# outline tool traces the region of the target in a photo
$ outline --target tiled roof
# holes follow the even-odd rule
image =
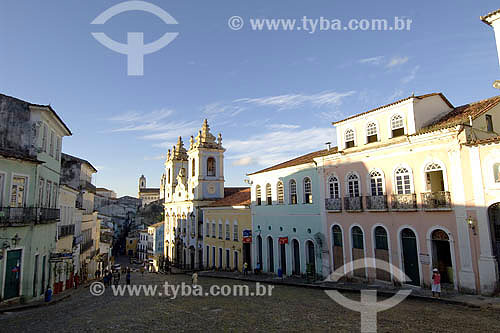
[[[330,154],[337,153],[338,151],[337,147],[334,147],[329,150],[325,149],[318,151],[306,154],[288,161],[278,164],[256,172],[247,175],[253,175],[261,173],[285,168],[309,163],[313,162],[314,158],[325,156]]]
[[[99,187],[95,189],[97,190],[95,191],[108,192],[112,192],[114,191],[105,188]]]
[[[224,187],[224,197],[226,197],[238,192],[247,188],[249,187]]]
[[[451,127],[462,124],[469,123],[469,116],[474,119],[490,110],[496,106],[500,103],[500,96],[496,96],[491,98],[490,98],[464,105],[455,108],[445,115],[427,126],[418,130],[416,134],[420,134],[428,132]]]
[[[488,139],[475,140],[468,143],[467,145],[473,145],[492,144],[499,144],[500,142],[500,136],[493,136],[495,137],[487,138]]]
[[[251,202],[250,195],[250,188],[241,188],[237,191],[219,200],[208,206],[209,207],[221,207],[244,206],[249,206]]]
[[[158,188],[142,188],[144,189],[140,189],[140,193],[158,193],[159,195],[160,189]]]
[[[349,117],[332,123],[333,125],[364,115],[387,107],[401,103],[408,100],[412,98],[421,99],[434,96],[440,96],[446,104],[452,108],[454,107],[442,93],[432,93],[423,95],[417,96],[413,95],[385,105],[378,107],[362,113],[354,115]]]
[[[488,21],[488,17],[489,18],[497,14],[500,14],[500,9],[499,9],[497,10],[496,10],[484,16],[481,16],[480,19],[484,22],[489,25],[491,25],[492,24]]]

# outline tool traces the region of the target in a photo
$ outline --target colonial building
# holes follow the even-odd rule
[[[186,149],[180,136],[177,145],[168,151],[165,166],[166,175],[165,196],[165,255],[171,260],[178,264],[195,268],[201,267],[203,262],[203,216],[201,208],[209,205],[215,201],[223,198],[230,193],[239,190],[232,188],[224,188],[224,154],[225,150],[222,146],[222,137],[220,133],[217,139],[211,132],[206,119],[196,137],[191,136],[189,150]]]
[[[0,94],[0,300],[21,300],[39,299],[50,284],[49,265],[50,256],[56,249],[57,222],[60,218],[60,212],[58,208],[58,196],[61,162],[61,154],[62,138],[72,134],[50,105],[38,105]]]
[[[203,224],[205,229],[204,236],[204,267],[241,271],[245,262],[251,267],[252,261],[251,250],[252,240],[252,226],[250,210],[251,196],[250,188],[244,188],[234,193],[207,206],[202,208],[203,214]]]
[[[333,123],[336,129],[338,148],[333,153],[315,158],[320,173],[321,205],[326,222],[327,248],[330,254],[331,269],[335,270],[356,259],[377,258],[396,266],[405,272],[409,278],[408,283],[420,286],[430,286],[433,267],[441,272],[443,287],[470,292],[490,293],[496,288],[497,268],[491,249],[490,228],[487,217],[488,207],[493,207],[498,198],[493,179],[494,162],[498,160],[494,149],[474,148],[496,136],[500,123],[500,96],[461,106],[455,108],[440,92],[421,96],[412,96]],[[345,273],[362,278],[390,281],[392,276],[382,269],[358,269],[348,268]],[[485,171],[482,179],[481,166],[483,162]],[[487,180],[491,186],[483,187]],[[479,159],[481,151],[485,155]]]
[[[280,270],[284,275],[302,275],[308,273],[315,273],[320,276],[329,273],[327,260],[325,270],[323,260],[325,249],[324,223],[321,217],[320,183],[314,158],[334,152],[326,150],[321,150],[285,162],[248,175],[252,186],[252,226],[254,250],[253,267],[259,262],[263,272],[276,273]]]
[[[160,199],[160,189],[158,188],[147,188],[146,178],[143,174],[139,179],[139,187],[138,198],[142,200],[142,205],[143,207],[148,204],[152,202],[156,201]]]
[[[159,267],[159,263],[161,262],[164,255],[164,222],[159,222],[148,227],[149,240],[148,245],[148,258],[152,264],[155,271],[158,271]]]

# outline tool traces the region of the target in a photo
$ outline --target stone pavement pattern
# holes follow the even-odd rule
[[[111,290],[107,290],[103,296],[97,297],[91,295],[88,288],[81,288],[70,297],[54,305],[17,312],[0,314],[0,332],[25,332],[56,331],[60,332],[89,331],[151,331],[170,330],[193,331],[253,331],[257,330],[318,331],[341,331],[345,332],[360,331],[360,315],[344,308],[336,303],[320,290],[279,285],[274,288],[272,296],[254,297],[180,297],[173,299],[157,296],[152,297],[140,296],[113,296]],[[426,331],[443,332],[471,332],[475,331],[500,332],[500,310],[483,308],[471,308],[463,306],[428,302],[410,299],[394,308],[378,314],[379,332],[401,331],[418,332]],[[164,281],[174,284],[183,282],[190,283],[190,277],[186,275],[169,275],[132,273],[132,284],[157,284],[162,291]],[[200,284],[206,289],[213,284],[222,285],[247,284],[253,290],[255,283],[234,280],[200,277]]]

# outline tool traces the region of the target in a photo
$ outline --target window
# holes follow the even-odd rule
[[[225,228],[225,238],[226,240],[230,240],[230,226],[229,221],[226,221]]]
[[[238,225],[237,221],[234,221],[233,228],[233,239],[234,241],[238,241]]]
[[[208,221],[206,224],[206,236],[209,237],[210,235],[210,224]]]
[[[191,222],[191,234],[195,234],[196,230],[195,223],[195,216],[193,215],[190,216]]]
[[[355,249],[364,249],[363,238],[363,231],[358,226],[354,226],[352,229],[352,247]]]
[[[377,126],[374,122],[369,122],[366,128],[367,142],[368,143],[370,143],[378,141]]]
[[[219,230],[218,235],[219,239],[222,239],[223,236],[222,223],[223,222],[219,221]]]
[[[45,124],[43,124],[43,128],[42,145],[42,150],[45,152],[47,152],[47,130],[48,132],[47,125]]]
[[[381,250],[388,250],[388,239],[386,230],[383,227],[379,226],[375,228],[375,248]]]
[[[492,117],[492,115],[485,115],[487,127],[487,131],[490,132],[494,132]]]
[[[270,183],[266,184],[266,201],[267,205],[272,205],[272,191]]]
[[[216,223],[214,220],[212,223],[212,237],[215,238],[216,238]]]
[[[171,181],[170,178],[171,180],[170,169],[167,170],[168,178],[168,182],[166,183],[170,184]]]
[[[343,245],[342,236],[342,232],[339,226],[337,225],[336,224],[333,228],[333,245],[336,246],[342,247]]]
[[[261,189],[260,185],[257,185],[256,188],[256,204],[260,206],[261,204]]]
[[[399,194],[411,194],[411,180],[410,173],[408,169],[404,167],[400,167],[395,171],[396,189],[396,193]]]
[[[51,131],[50,136],[50,150],[49,152],[50,156],[54,157],[55,143],[55,135],[53,131]]]
[[[383,195],[383,179],[382,175],[379,171],[375,170],[369,173],[370,180],[370,184],[371,196],[379,196]]]
[[[305,177],[303,182],[304,192],[304,203],[308,204],[312,203],[312,193],[311,182],[310,178]]]
[[[284,187],[282,182],[280,181],[278,181],[277,186],[277,194],[278,204],[283,204],[284,202]]]
[[[0,207],[3,207],[3,197],[5,181],[5,176],[4,174],[0,174]]]
[[[61,137],[57,137],[56,150],[55,156],[56,160],[60,161],[61,148],[62,140],[61,142]]]
[[[500,163],[494,163],[493,168],[494,175],[494,179],[495,183],[500,183]]]
[[[348,193],[349,197],[359,197],[360,195],[359,177],[356,174],[352,173],[348,175],[347,181],[348,179]]]
[[[195,165],[196,163],[194,157],[192,160],[192,167],[191,165],[192,173],[192,177],[196,176],[195,175]]]
[[[11,199],[10,206],[13,207],[21,207],[25,206],[26,202],[27,177],[15,176],[14,176],[12,181],[11,192]]]
[[[50,208],[51,196],[51,189],[52,185],[50,181],[47,181],[46,184],[45,191],[46,189],[45,200],[45,204],[44,206],[48,208],[49,206]]]
[[[350,148],[355,146],[355,138],[354,131],[351,129],[350,129],[345,132],[345,149]]]
[[[214,158],[212,157],[211,157],[207,159],[207,175],[210,176],[215,176],[216,174],[216,163]]]
[[[397,114],[391,117],[391,126],[392,136],[393,138],[396,137],[404,135],[404,125],[403,118],[401,115]]]
[[[332,199],[336,199],[340,198],[340,188],[339,183],[337,177],[333,176],[332,175],[329,179],[329,197]]]
[[[297,204],[297,197],[296,184],[295,180],[291,180],[290,183],[290,204]]]

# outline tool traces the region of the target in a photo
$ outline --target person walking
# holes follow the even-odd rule
[[[130,285],[131,277],[131,273],[130,268],[127,268],[126,279],[126,284],[129,285]]]
[[[197,272],[194,272],[192,275],[192,284],[193,286],[197,286],[198,284],[198,276]]]
[[[144,270],[145,272],[144,266],[141,266],[140,269],[141,275],[144,275]]]
[[[440,283],[441,277],[439,272],[437,268],[434,268],[433,270],[432,281],[432,291],[433,297],[435,297],[440,298],[441,289],[441,285]]]
[[[77,274],[79,273],[75,274],[74,279],[74,289],[77,289],[78,287],[79,279],[79,275]]]
[[[108,272],[108,279],[107,283],[108,281],[108,286],[111,286],[113,277],[113,274],[111,270]]]
[[[246,275],[248,274],[248,264],[246,261],[243,266],[244,266],[243,272],[245,276]]]

